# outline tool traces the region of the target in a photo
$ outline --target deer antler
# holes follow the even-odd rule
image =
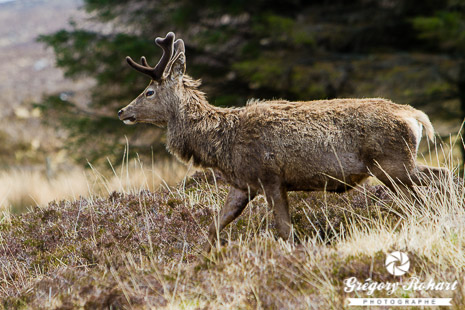
[[[158,81],[163,77],[163,73],[169,62],[173,56],[173,43],[175,36],[173,32],[169,32],[164,38],[157,37],[155,40],[156,44],[162,48],[163,52],[162,56],[160,60],[155,67],[149,66],[145,57],[141,57],[141,64],[136,63],[131,57],[127,56],[126,59],[129,65],[138,71],[148,75],[154,80]],[[179,41],[177,39],[176,43]]]

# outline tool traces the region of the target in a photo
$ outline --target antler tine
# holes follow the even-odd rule
[[[160,60],[157,64],[154,69],[154,75],[158,77],[155,79],[160,79],[163,75],[163,73],[167,65],[171,59],[173,55],[173,43],[175,36],[173,32],[169,32],[163,39],[159,37],[155,39],[156,44],[162,48],[163,52],[162,56]]]
[[[153,68],[149,66],[145,57],[146,56],[142,56],[140,60],[141,64],[146,67],[148,67],[152,69],[153,69]]]
[[[126,60],[131,67],[140,72],[148,75],[153,78],[154,78],[154,68],[152,68],[148,66],[146,66],[147,63],[142,61],[143,65],[141,65],[134,61],[131,57],[127,56],[126,59]]]
[[[154,80],[160,80],[166,67],[173,55],[173,43],[175,36],[173,32],[169,32],[163,39],[159,37],[155,39],[156,44],[163,49],[163,53],[161,58],[157,65],[154,67],[149,66],[145,57],[143,55],[141,58],[141,64],[136,63],[138,62],[133,61],[131,57],[127,56],[126,59],[129,65],[138,71],[148,75]]]

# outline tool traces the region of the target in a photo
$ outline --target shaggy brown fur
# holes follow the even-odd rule
[[[439,176],[447,171],[441,169],[417,165],[415,159],[423,125],[429,138],[433,140],[433,128],[428,118],[424,113],[409,106],[396,104],[384,99],[340,99],[303,102],[289,102],[284,100],[266,101],[255,101],[242,108],[221,108],[210,105],[202,92],[196,89],[200,83],[185,75],[185,52],[177,50],[174,54],[170,72],[165,72],[165,78],[151,81],[146,90],[130,104],[119,112],[120,119],[129,124],[145,122],[167,127],[167,149],[183,161],[193,160],[195,165],[214,168],[220,171],[231,186],[225,205],[221,211],[218,226],[212,224],[209,231],[210,245],[214,241],[219,231],[241,214],[249,201],[259,192],[263,192],[274,211],[278,233],[283,238],[289,238],[291,227],[286,191],[293,190],[315,190],[344,191],[359,184],[372,174],[392,188],[391,181],[408,186],[423,184],[430,179],[425,174]]]

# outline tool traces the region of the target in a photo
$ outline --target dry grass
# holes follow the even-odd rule
[[[35,204],[44,205],[53,200],[58,199],[74,199],[87,193],[86,178],[84,171],[79,169],[73,169],[72,171],[60,173],[57,177],[50,180],[46,177],[45,173],[40,171],[16,170],[4,171],[0,173],[0,185],[1,209],[11,209],[16,211]]]
[[[40,170],[34,170],[16,169],[0,172],[0,210],[10,210],[15,213],[23,212],[30,206],[36,205],[43,206],[54,200],[67,200],[74,201],[82,197],[93,197],[110,194],[115,191],[123,193],[138,192],[142,190],[156,190],[160,185],[171,186],[177,183],[185,177],[188,168],[174,160],[161,161],[147,167],[138,159],[134,159],[115,171],[110,163],[107,168],[95,168],[87,169],[75,167],[66,171],[60,171],[51,177],[47,177],[46,171]]]
[[[201,252],[208,226],[223,203],[227,190],[226,184],[210,175],[197,174],[172,187],[165,186],[154,191],[140,190],[149,187],[152,174],[142,182],[127,184],[123,179],[132,173],[127,166],[119,172],[116,185],[94,171],[95,180],[109,194],[104,198],[92,197],[73,201],[64,201],[33,209],[25,214],[4,216],[0,225],[0,297],[5,308],[50,309],[352,309],[347,304],[347,297],[368,297],[363,293],[347,293],[343,291],[345,279],[354,276],[363,282],[367,277],[379,282],[407,281],[410,277],[460,283],[454,291],[407,291],[398,288],[391,297],[452,297],[453,309],[464,309],[465,303],[465,187],[462,179],[448,178],[436,181],[436,185],[417,187],[415,199],[391,192],[382,186],[365,186],[345,194],[319,193],[291,193],[290,198],[291,212],[295,230],[301,241],[297,243],[276,239],[271,213],[261,196],[254,199],[239,219],[234,222],[220,235],[227,245],[216,247],[211,254]],[[411,262],[410,272],[400,278],[388,274],[384,265],[386,254],[395,250],[407,252]],[[387,297],[385,293],[379,292],[372,297]],[[444,151],[445,158],[453,156]],[[111,192],[119,186],[120,192]]]

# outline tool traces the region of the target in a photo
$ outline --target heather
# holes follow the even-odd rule
[[[0,248],[1,270],[0,294],[4,309],[297,309],[339,309],[347,307],[347,297],[358,297],[353,293],[344,293],[344,279],[354,276],[363,282],[367,277],[377,281],[399,281],[384,268],[385,254],[393,250],[408,252],[411,264],[408,277],[433,278],[437,281],[457,281],[461,284],[455,291],[431,292],[396,291],[392,297],[452,297],[455,309],[461,309],[464,304],[464,234],[463,182],[451,179],[446,187],[418,187],[414,205],[380,185],[368,185],[344,194],[297,192],[290,194],[291,213],[295,227],[295,240],[287,242],[275,237],[272,213],[261,196],[254,199],[241,216],[221,233],[220,244],[210,253],[202,252],[208,224],[213,220],[227,193],[227,186],[219,176],[207,171],[198,173],[173,187],[165,186],[157,190],[116,192],[103,196],[50,202],[47,206],[37,206],[20,215],[5,214],[2,219]],[[373,297],[386,297],[379,291]]]

